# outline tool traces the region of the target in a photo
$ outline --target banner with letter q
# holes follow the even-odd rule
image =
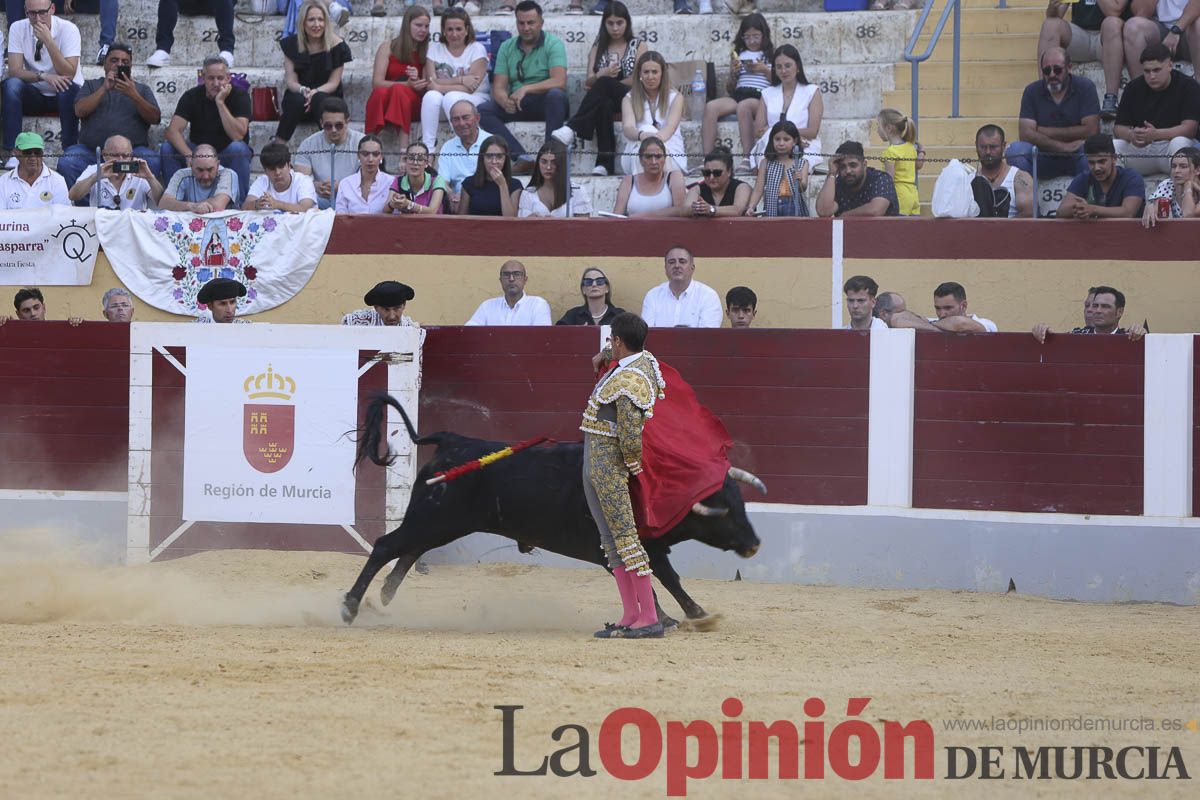
[[[40,209],[0,210],[0,285],[15,286],[82,286],[91,284],[99,243],[95,223],[95,209],[58,205],[51,205]]]

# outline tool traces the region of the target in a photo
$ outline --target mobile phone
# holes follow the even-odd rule
[[[123,78],[127,80],[131,79],[131,65],[122,65],[117,67],[116,73],[118,78]]]
[[[136,174],[139,170],[139,164],[134,161],[115,161],[112,166],[112,172],[119,174]]]

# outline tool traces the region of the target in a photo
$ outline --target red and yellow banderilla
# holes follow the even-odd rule
[[[472,472],[477,471],[497,461],[544,442],[553,442],[554,440],[544,436],[541,436],[522,441],[486,455],[474,460],[442,472],[438,472],[431,478],[426,481],[427,486],[443,482],[449,482]]]

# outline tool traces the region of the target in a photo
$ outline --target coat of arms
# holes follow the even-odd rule
[[[268,403],[245,403],[243,414],[243,452],[249,464],[262,473],[273,473],[282,470],[289,462],[293,454],[295,437],[295,405],[289,402],[281,403]],[[275,400],[290,401],[297,387],[293,379],[274,372],[269,364],[266,372],[249,376],[244,380],[244,390],[249,400]]]

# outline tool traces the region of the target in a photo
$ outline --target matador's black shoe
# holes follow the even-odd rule
[[[593,635],[597,638],[619,638],[630,639],[653,638],[664,638],[664,627],[659,621],[650,625],[637,628],[618,626],[607,627],[602,631],[598,631]]]

